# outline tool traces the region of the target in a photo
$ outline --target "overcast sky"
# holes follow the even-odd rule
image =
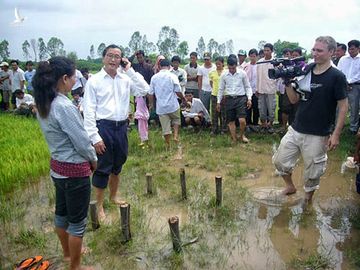
[[[195,50],[200,36],[204,37],[206,45],[210,38],[214,38],[217,42],[222,43],[230,39],[234,41],[235,50],[257,48],[258,42],[262,40],[273,43],[279,39],[298,43],[306,49],[310,50],[316,37],[322,35],[331,35],[339,42],[346,43],[352,39],[360,39],[359,23],[360,5],[360,0],[270,0],[266,1],[254,0],[158,0],[154,1],[148,0],[86,0],[82,1],[72,0],[53,1],[47,0],[0,0],[0,40],[5,39],[10,43],[10,57],[23,59],[21,44],[26,40],[42,37],[46,42],[53,36],[60,38],[64,43],[66,52],[76,51],[79,58],[86,58],[89,54],[89,48],[93,43],[96,48],[103,41],[106,45],[113,43],[127,46],[133,32],[139,31],[142,35],[146,34],[148,41],[157,42],[160,29],[166,25],[176,29],[179,33],[180,41],[186,40],[189,44],[190,50]],[[14,12],[16,6],[19,10],[20,16],[28,17],[21,26],[11,26],[11,22],[15,19]]]

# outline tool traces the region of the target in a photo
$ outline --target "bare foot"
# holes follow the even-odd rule
[[[123,203],[124,202],[116,198],[110,198],[110,201],[111,203],[119,205]]]
[[[103,222],[106,218],[106,216],[103,208],[99,208],[98,214],[98,218],[100,222]]]
[[[243,135],[240,140],[241,140],[242,143],[248,143],[249,141],[249,139],[245,136]]]
[[[296,193],[296,191],[297,191],[295,187],[291,186],[286,187],[282,192],[282,195],[290,195]]]
[[[315,191],[310,191],[312,192],[306,192],[305,195],[304,202],[308,205],[310,205],[312,203],[312,199],[314,192]]]
[[[82,255],[86,255],[86,254],[90,253],[90,248],[85,246],[82,246],[81,253]],[[70,262],[70,256],[66,256],[66,257],[64,256],[63,260],[66,262]]]

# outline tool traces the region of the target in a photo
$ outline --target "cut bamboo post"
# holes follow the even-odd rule
[[[216,206],[221,206],[222,202],[222,178],[221,176],[217,176],[215,177],[216,191]]]
[[[151,173],[147,173],[146,175],[147,189],[147,194],[151,194],[153,193],[152,182],[152,175]]]
[[[173,250],[178,253],[182,251],[182,246],[180,237],[179,226],[179,219],[177,216],[173,216],[168,219],[168,221],[170,228],[170,232],[172,240],[173,246]]]
[[[95,230],[99,228],[100,227],[99,218],[98,220],[97,206],[97,202],[95,201],[91,201],[90,204],[90,216],[92,229]]]
[[[181,185],[182,195],[182,199],[184,200],[188,199],[187,198],[186,183],[185,170],[186,169],[182,168],[180,170],[180,179]]]
[[[129,242],[127,241],[131,240],[130,221],[130,204],[129,204],[125,202],[121,202],[120,207],[121,222],[121,226],[124,242]]]

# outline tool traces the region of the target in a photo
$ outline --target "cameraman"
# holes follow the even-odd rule
[[[331,58],[336,48],[336,42],[331,36],[321,36],[316,39],[312,52],[314,59],[314,64],[310,66],[309,71],[303,78],[296,83],[287,84],[286,89],[287,94],[291,103],[298,103],[298,107],[294,122],[289,128],[287,133],[282,139],[279,147],[273,158],[273,162],[277,170],[281,173],[286,185],[283,194],[288,195],[295,193],[296,189],[292,179],[292,172],[297,162],[299,155],[302,155],[304,163],[304,176],[305,204],[311,203],[314,191],[318,189],[320,177],[325,172],[327,159],[327,150],[335,149],[338,144],[341,131],[343,127],[348,107],[348,102],[346,94],[347,83],[344,74],[332,66],[331,62]],[[340,107],[335,129],[331,130],[335,121],[336,106]],[[299,93],[294,89],[299,88]]]

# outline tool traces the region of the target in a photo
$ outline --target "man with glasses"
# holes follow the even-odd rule
[[[144,79],[141,74],[137,73],[131,68],[131,64],[127,59],[123,58],[119,47],[115,45],[108,45],[103,52],[103,62],[104,66],[101,71],[91,77],[87,83],[85,92],[83,105],[84,109],[84,124],[90,138],[95,148],[98,158],[98,166],[92,177],[92,183],[95,188],[99,216],[100,220],[104,220],[105,216],[103,207],[104,191],[109,183],[110,201],[114,203],[119,203],[116,197],[119,181],[119,174],[127,158],[128,151],[127,122],[129,110],[130,99],[130,95],[139,96],[143,96],[147,94],[149,90],[149,86]]]

